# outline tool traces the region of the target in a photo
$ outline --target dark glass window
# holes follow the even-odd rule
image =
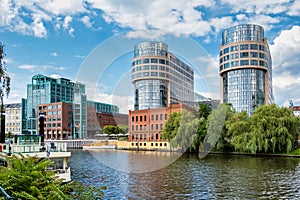
[[[248,44],[243,44],[241,45],[240,46],[240,50],[248,50]]]
[[[249,65],[249,61],[247,60],[241,60],[240,63],[241,66],[245,65]]]
[[[250,44],[250,49],[253,50],[257,50],[258,49],[258,45],[256,44]]]
[[[253,57],[257,58],[258,57],[258,53],[256,52],[250,52],[250,57],[253,58]]]
[[[240,54],[240,58],[247,58],[249,56],[248,52],[241,52]]]
[[[151,63],[158,63],[158,59],[154,58],[151,58]]]

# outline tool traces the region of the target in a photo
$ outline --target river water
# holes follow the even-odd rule
[[[87,185],[102,186],[108,187],[104,192],[104,199],[259,199],[300,199],[300,159],[287,157],[272,157],[225,155],[208,155],[203,159],[199,159],[195,154],[188,154],[180,155],[175,153],[161,152],[144,152],[109,150],[72,150],[72,156],[70,160],[73,178]]]

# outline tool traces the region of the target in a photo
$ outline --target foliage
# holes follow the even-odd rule
[[[235,112],[235,111],[230,104],[218,104],[220,105],[216,108],[218,109],[213,110],[211,114],[208,118],[208,128],[206,140],[205,142],[208,144],[208,147],[205,147],[210,149],[215,146],[215,150],[226,151],[231,151],[232,147],[231,142],[230,135],[228,135],[227,127],[224,125],[230,121]]]
[[[6,70],[4,59],[5,55],[4,51],[4,47],[0,41],[0,94],[1,106],[3,106],[3,98],[5,95],[8,96],[10,92],[10,78],[7,73]]]
[[[0,167],[0,184],[5,191],[11,196],[20,199],[32,199],[36,200],[47,199],[67,199],[65,200],[74,199],[98,199],[103,197],[103,193],[102,191],[103,187],[99,188],[90,187],[86,187],[75,181],[68,184],[62,185],[62,180],[58,179],[55,175],[53,171],[47,170],[54,163],[46,158],[42,159],[35,157],[25,157],[22,155],[14,155],[11,157],[7,158],[8,163],[8,167]]]
[[[190,148],[193,136],[194,138],[195,136],[193,135],[196,135],[199,122],[198,118],[191,112],[189,112],[185,110],[183,110],[180,118],[177,116],[175,124],[177,129],[177,133],[175,133],[175,137],[172,138],[170,143],[172,147],[179,147],[184,151],[188,150]],[[179,127],[178,125],[179,123]]]
[[[125,125],[121,124],[117,126],[119,127],[119,132],[120,134],[124,134],[128,133],[128,125]]]
[[[211,112],[211,109],[207,104],[201,103],[199,105],[199,122],[197,132],[197,134],[193,135],[192,141],[191,144],[191,150],[194,151],[199,151],[203,146],[203,142],[207,132],[208,122],[208,118]]]
[[[178,131],[180,125],[181,117],[182,112],[174,112],[170,114],[167,121],[166,121],[163,129],[162,132],[161,136],[163,140],[166,140],[171,141],[176,135]]]
[[[111,125],[108,125],[103,128],[103,133],[106,134],[110,135],[113,134],[120,134],[118,133],[122,134],[126,134],[125,133],[120,127]]]
[[[255,111],[253,115],[249,118],[245,117],[245,114],[240,114],[232,124],[228,126],[229,132],[232,136],[232,143],[238,151],[250,152],[254,154],[258,152],[271,152],[276,153],[287,152],[291,151],[293,147],[293,142],[297,139],[299,124],[299,120],[293,114],[292,110],[289,108],[279,108],[275,104],[259,106]]]

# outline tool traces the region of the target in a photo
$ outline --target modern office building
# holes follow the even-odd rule
[[[221,92],[221,103],[224,102],[230,103],[237,112],[246,110],[248,114],[252,114],[258,105],[273,103],[272,78],[272,64],[271,57],[267,40],[264,35],[264,30],[262,26],[251,24],[244,24],[231,27],[223,31],[222,36],[222,43],[220,46],[220,72],[221,80],[220,78]]]
[[[8,133],[10,132],[12,134],[20,134],[22,129],[22,104],[20,103],[14,103],[10,104],[6,104],[4,105],[5,111],[5,132]]]
[[[135,99],[134,108],[136,110],[141,110],[151,108],[157,108],[166,107],[170,104],[193,101],[194,99],[194,70],[186,64],[184,62],[168,51],[168,45],[161,42],[149,41],[147,42],[142,42],[135,45],[134,50],[134,57],[132,61],[132,82],[134,85],[134,95]]]
[[[86,135],[86,121],[87,109],[85,89],[85,85],[80,83],[75,83],[65,78],[53,78],[39,74],[32,77],[32,83],[27,85],[27,93],[26,106],[24,113],[26,115],[24,119],[26,123],[22,130],[23,133],[34,134],[38,134],[38,124],[39,104],[48,104],[60,102],[74,104],[73,109],[73,114],[74,124],[80,124],[80,128],[76,130],[77,132],[73,134],[83,139]]]

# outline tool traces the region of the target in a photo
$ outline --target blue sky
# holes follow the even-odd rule
[[[189,62],[195,69],[195,88],[197,92],[214,97],[219,95],[218,51],[221,40],[221,34],[224,29],[237,24],[253,23],[263,26],[270,45],[273,64],[273,89],[276,103],[281,106],[286,105],[289,99],[300,105],[300,96],[297,91],[300,86],[300,1],[280,0],[269,1],[253,0],[184,0],[178,1],[156,0],[151,1],[131,0],[124,1],[120,0],[53,0],[49,1],[41,0],[0,0],[0,41],[5,45],[6,61],[7,70],[12,79],[11,93],[4,103],[20,102],[20,98],[26,98],[26,84],[30,83],[33,75],[40,73],[50,76],[68,78],[72,80],[86,83],[88,99],[119,105],[124,114],[133,106],[130,76],[130,66],[133,53],[133,45],[137,42],[147,40],[157,40],[166,42],[172,52]]]

